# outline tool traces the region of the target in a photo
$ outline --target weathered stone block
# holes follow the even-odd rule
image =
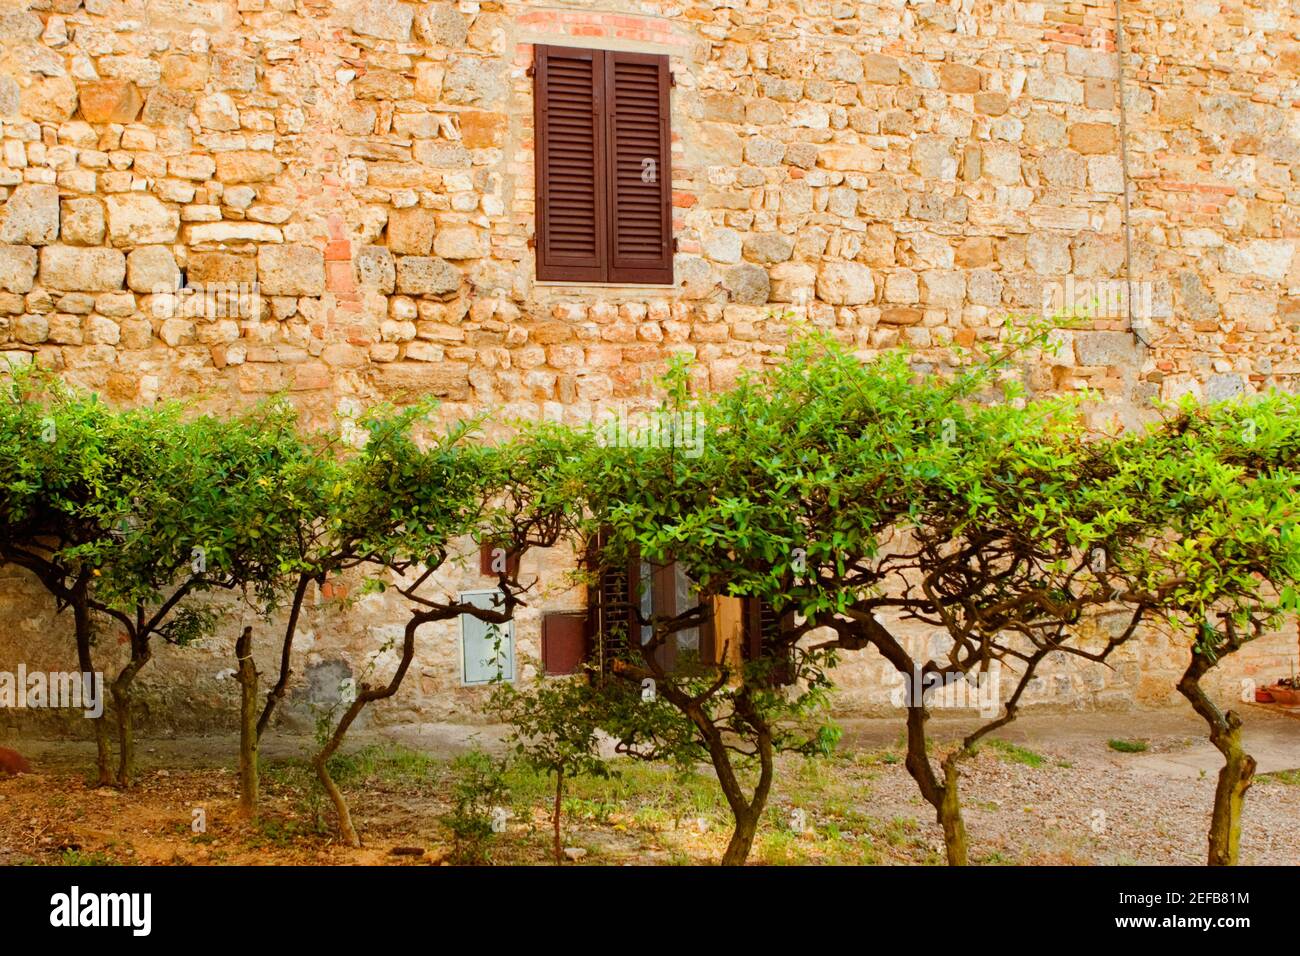
[[[283,241],[283,235],[280,229],[268,224],[249,222],[224,221],[198,224],[189,227],[188,231],[190,244],[210,243],[230,243],[253,242],[278,243]]]
[[[210,71],[209,61],[206,55],[197,54],[195,55],[169,55],[163,59],[161,81],[168,87],[179,90],[201,90],[205,87]]]
[[[768,302],[770,293],[770,280],[767,270],[761,266],[749,263],[742,263],[723,270],[722,285],[731,293],[733,301],[740,304],[761,305]]]
[[[32,345],[40,344],[48,340],[50,333],[50,324],[45,315],[27,314],[19,317],[13,324],[14,337],[21,343]]]
[[[909,307],[890,307],[881,310],[880,325],[901,326],[912,326],[917,325],[924,319],[924,313],[921,309]]]
[[[437,362],[402,362],[383,365],[375,371],[376,384],[383,392],[397,396],[412,396],[421,397],[429,395],[452,400],[465,400],[470,394],[468,363],[453,361]]]
[[[151,91],[146,99],[141,119],[145,125],[179,128],[184,128],[194,105],[194,96],[191,92],[160,86]]]
[[[175,242],[179,227],[179,213],[175,208],[167,206],[154,196],[143,193],[110,194],[106,199],[109,237],[113,244],[119,246],[129,246]]]
[[[867,82],[876,84],[897,85],[900,81],[900,69],[897,59],[885,55],[872,53],[865,56],[863,62],[865,78]]]
[[[37,251],[30,246],[16,245],[0,245],[0,288],[10,293],[25,294],[31,291],[33,286],[37,267]]]
[[[816,291],[818,298],[832,305],[859,305],[871,303],[875,296],[875,287],[871,271],[867,266],[854,262],[830,262],[822,265],[817,278]]]
[[[1086,366],[1123,366],[1135,363],[1140,358],[1139,347],[1132,333],[1124,331],[1080,331],[1074,333],[1075,354],[1079,365]]]
[[[755,136],[747,139],[744,145],[744,155],[745,161],[756,165],[777,165],[781,163],[786,150],[786,145],[780,141],[761,136]]]
[[[1037,275],[1063,277],[1071,272],[1070,241],[1068,235],[1036,231],[1028,237],[1026,250],[1027,264]]]
[[[503,144],[508,127],[508,118],[506,114],[472,110],[463,110],[458,115],[462,143],[468,149],[476,149],[496,147]]]
[[[352,85],[353,95],[359,100],[385,100],[408,99],[415,93],[412,81],[400,73],[388,70],[374,69],[357,78]]]
[[[257,257],[257,263],[259,282],[262,293],[268,295],[318,296],[325,292],[324,253],[311,246],[294,243],[259,247]]]
[[[421,3],[415,22],[416,33],[426,44],[451,49],[460,49],[465,44],[468,34],[468,27],[464,18],[456,9],[454,4],[447,2]]]
[[[44,245],[57,241],[59,226],[59,201],[57,188],[52,185],[26,183],[16,186],[0,212],[0,243],[27,245]]]
[[[705,256],[717,262],[734,264],[740,262],[742,250],[742,238],[735,230],[727,228],[719,228],[708,231],[703,238],[703,251]]]
[[[394,209],[388,214],[387,233],[387,246],[394,254],[405,255],[427,256],[432,248],[435,231],[435,216],[432,210],[419,207],[411,207],[404,209]]]
[[[232,131],[240,129],[240,114],[232,98],[225,92],[217,92],[201,98],[196,105],[196,115],[202,128],[220,131]]]
[[[444,259],[433,257],[406,256],[397,258],[396,273],[396,288],[398,292],[412,295],[425,294],[440,295],[455,291],[460,287],[462,276],[459,270]]]
[[[981,73],[977,68],[966,65],[954,63],[945,63],[939,68],[940,89],[948,92],[966,94],[979,93],[981,85]]]
[[[957,160],[952,139],[944,136],[925,135],[917,138],[912,147],[912,168],[919,175],[925,178],[940,181],[955,181],[957,171]]]
[[[825,146],[818,151],[818,163],[826,169],[848,171],[872,172],[882,168],[884,160],[882,152],[866,145],[843,145],[841,146]]]
[[[135,249],[127,256],[127,286],[134,292],[152,294],[171,292],[178,287],[179,270],[172,252],[167,246],[155,245]]]
[[[1076,123],[1069,129],[1069,147],[1082,154],[1108,154],[1116,151],[1118,139],[1116,126],[1104,123]]]
[[[760,233],[749,236],[744,242],[744,254],[758,263],[776,263],[783,262],[789,259],[793,253],[794,243],[792,238],[776,233]]]
[[[355,261],[357,282],[361,285],[389,295],[395,290],[396,278],[396,264],[390,249],[380,246],[363,246],[356,254]]]
[[[899,304],[911,304],[919,301],[919,283],[917,273],[907,269],[898,269],[887,274],[884,285],[884,301]]]
[[[409,39],[415,9],[412,5],[391,0],[359,0],[353,8],[352,29],[358,34],[382,39],[404,41]]]
[[[490,245],[487,235],[484,231],[469,225],[452,225],[440,229],[434,239],[434,251],[437,256],[450,260],[461,260],[487,257],[490,252]]]
[[[251,284],[257,280],[257,262],[252,256],[244,256],[221,252],[190,252],[187,263],[187,279],[191,284],[202,285],[218,283],[229,284]]]
[[[39,257],[39,276],[41,284],[60,291],[106,292],[120,289],[125,278],[126,262],[124,254],[120,250],[105,248],[89,248],[55,245],[42,247]]]
[[[51,122],[60,123],[71,119],[77,108],[78,96],[76,86],[71,78],[63,76],[36,80],[21,92],[21,112],[24,117],[40,122]]]
[[[103,207],[98,199],[88,198],[64,199],[61,204],[61,237],[64,244],[77,245],[101,245],[105,237],[105,219]]]
[[[494,105],[504,96],[506,85],[504,64],[475,57],[454,56],[443,80],[443,96],[449,104],[477,104],[484,107]]]
[[[237,150],[216,154],[216,177],[224,183],[236,184],[240,183],[263,182],[272,180],[282,172],[282,163],[270,152],[255,150]]]
[[[114,123],[125,124],[134,122],[145,102],[136,85],[126,80],[108,80],[84,85],[80,88],[79,100],[82,117],[90,123]]]
[[[424,140],[415,142],[411,153],[417,163],[433,167],[450,168],[468,168],[471,164],[471,156],[463,144]],[[403,164],[410,170],[412,175],[421,176],[419,170],[410,168],[410,164]],[[422,181],[417,178],[413,184]],[[373,171],[378,163],[371,167]],[[391,185],[400,184],[395,182]]]

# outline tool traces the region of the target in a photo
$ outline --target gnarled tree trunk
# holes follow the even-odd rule
[[[774,770],[774,754],[771,728],[761,719],[742,693],[736,700],[737,711],[755,731],[755,739],[760,766],[759,779],[751,795],[747,798],[733,768],[722,734],[714,724],[696,706],[687,710],[705,736],[711,760],[734,819],[733,832],[721,861],[722,866],[744,866],[752,847],[761,816],[769,796]]]
[[[236,644],[237,676],[241,689],[239,771],[240,779],[240,812],[248,818],[256,818],[259,795],[258,745],[257,716],[258,674],[252,655],[252,627],[245,627]]]
[[[268,694],[263,710],[256,723],[256,735],[259,742],[264,733],[279,702],[285,695],[291,675],[291,653],[307,589],[313,577],[306,574],[300,574],[293,598],[281,648],[281,657],[279,675],[276,683]]]
[[[1233,709],[1223,713],[1205,692],[1198,681],[1214,665],[1194,649],[1192,659],[1177,688],[1210,727],[1210,742],[1224,755],[1224,765],[1219,772],[1209,833],[1207,866],[1235,866],[1239,861],[1241,822],[1245,794],[1252,785],[1256,767],[1256,760],[1245,751],[1241,736],[1242,720]]]
[[[342,838],[351,847],[360,848],[362,844],[352,820],[346,799],[329,773],[328,762],[339,748],[350,726],[369,703],[392,696],[397,692],[413,658],[415,635],[418,626],[451,614],[424,613],[411,616],[404,630],[402,656],[394,674],[387,685],[377,688],[362,686],[323,748],[312,759],[318,779],[335,808]]]
[[[90,577],[79,578],[74,588],[71,602],[73,610],[78,663],[83,679],[94,680],[94,673],[91,643],[93,634],[87,591]],[[92,722],[96,741],[97,759],[97,787],[112,786],[114,781],[111,765],[112,757],[107,714],[102,711]],[[105,702],[99,701],[101,712]]]
[[[907,717],[907,751],[905,766],[918,785],[923,797],[935,809],[937,821],[942,828],[948,864],[952,866],[968,866],[969,844],[959,801],[958,770],[955,755],[944,761],[944,781],[940,782],[926,751],[926,724],[928,714],[923,705],[909,703]]]
[[[114,680],[111,687],[115,708],[119,742],[119,760],[116,781],[117,787],[128,788],[131,784],[135,763],[134,731],[131,709],[131,689],[133,681],[139,672],[151,659],[151,650],[147,641],[132,637],[132,657]]]
[[[556,864],[563,864],[563,854],[561,830],[562,799],[563,791],[564,768],[562,763],[556,770],[556,784],[553,813],[553,846],[554,860]]]

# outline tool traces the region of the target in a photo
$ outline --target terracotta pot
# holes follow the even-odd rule
[[[1265,689],[1269,693],[1275,703],[1291,706],[1300,705],[1300,690],[1274,685]]]

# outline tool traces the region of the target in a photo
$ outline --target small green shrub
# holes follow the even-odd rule
[[[1139,753],[1148,750],[1148,742],[1140,740],[1109,739],[1108,746],[1111,750],[1122,753]]]
[[[495,834],[493,813],[507,802],[509,795],[506,779],[506,762],[496,759],[480,750],[472,750],[454,759],[450,765],[452,809],[440,818],[451,833],[454,842],[452,860],[461,864],[479,864],[489,862],[488,851]]]

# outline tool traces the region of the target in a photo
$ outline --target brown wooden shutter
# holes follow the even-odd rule
[[[607,51],[604,64],[608,119],[607,133],[609,173],[607,177],[610,217],[608,282],[668,284],[673,283],[671,191],[671,155],[668,57],[663,56]]]
[[[605,52],[538,45],[535,49],[535,122],[536,142],[537,276],[538,280],[605,282],[608,272],[608,193],[603,187],[605,165]]]
[[[587,653],[586,614],[582,612],[551,612],[544,614],[542,622],[542,651],[543,673],[549,676],[574,674],[579,670]]]
[[[497,548],[505,548],[502,543],[489,540],[485,540],[480,544],[479,565],[480,573],[485,576],[499,577],[499,572],[493,568],[494,560],[497,556]],[[512,579],[517,578],[520,564],[520,556],[518,552],[506,551],[506,570],[508,577]]]
[[[629,632],[635,627],[631,607],[635,599],[635,567],[605,567],[600,564],[606,537],[602,534],[597,535],[587,556],[587,567],[597,572],[596,581],[588,587],[588,642],[589,652],[598,673],[604,674],[610,672],[614,659],[626,656]]]
[[[794,625],[793,614],[789,612],[779,616],[772,605],[764,599],[746,596],[743,600],[745,609],[745,659],[756,660],[766,656],[775,658],[771,676],[772,682],[778,686],[793,683],[793,654],[792,649],[781,645],[782,631]]]

